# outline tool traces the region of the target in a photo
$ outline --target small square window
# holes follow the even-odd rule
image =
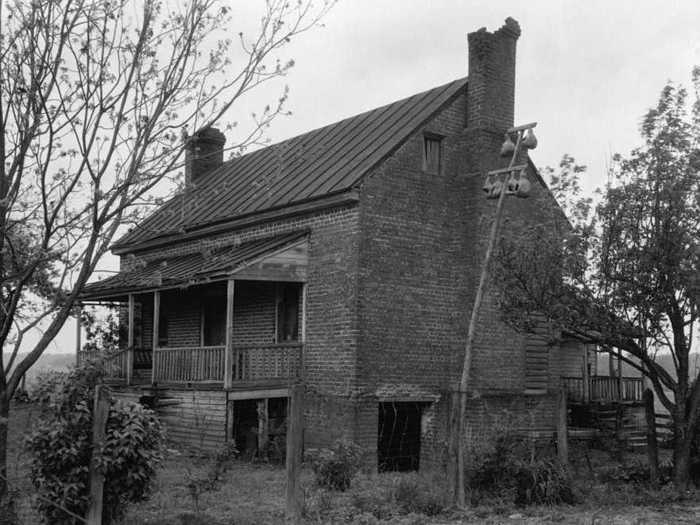
[[[440,170],[441,158],[441,138],[433,136],[424,136],[423,161],[423,170],[428,173],[434,174],[438,174]]]

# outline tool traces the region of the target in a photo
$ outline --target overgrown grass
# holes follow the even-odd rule
[[[490,499],[460,511],[447,507],[446,479],[443,474],[359,474],[345,493],[318,488],[310,468],[303,471],[302,480],[305,496],[305,523],[310,524],[400,525],[467,524],[612,523],[631,524],[700,523],[700,498],[698,494],[680,496],[665,489],[657,490],[627,481],[625,474],[618,475],[616,463],[607,453],[597,450],[582,451],[571,446],[572,474],[583,499],[576,505],[541,505],[518,507],[511,501]],[[260,525],[284,523],[285,472],[283,467],[234,461],[214,489],[199,494],[199,510],[196,514],[186,475],[206,477],[211,465],[206,459],[170,450],[158,472],[155,490],[150,499],[131,507],[123,521],[124,525]],[[27,475],[28,459],[22,448],[22,436],[38,413],[30,405],[13,408],[11,419],[9,475],[13,486],[19,494],[17,509],[22,524],[33,525],[41,522],[31,506],[32,488]],[[630,455],[625,460],[644,461],[644,454]],[[628,473],[634,477],[639,475],[638,466]]]

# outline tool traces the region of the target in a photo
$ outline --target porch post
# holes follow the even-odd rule
[[[159,336],[160,301],[160,291],[154,291],[153,302],[153,334],[152,349],[152,367],[151,382],[156,383],[157,358],[157,351]]]
[[[617,373],[618,371],[618,382],[617,380],[618,386],[618,398],[621,402],[623,399],[623,391],[622,380],[623,376],[622,371],[622,360],[621,358],[622,354],[622,350],[618,347],[618,362],[617,364],[618,368]]]
[[[588,344],[584,344],[583,374],[583,395],[585,404],[590,402],[590,378],[589,363],[590,355],[589,357],[590,348]]]
[[[128,304],[127,347],[126,372],[126,380],[127,386],[131,384],[133,379],[134,357],[134,319],[135,301],[134,294],[128,294]]]
[[[78,304],[77,310],[76,321],[76,366],[79,366],[81,363],[80,355],[81,351],[81,325],[82,305]]]
[[[304,359],[306,339],[307,308],[307,283],[302,283],[301,306],[301,327],[300,336],[301,342],[299,360],[299,378],[303,380],[305,367],[304,364]]]
[[[233,367],[235,362],[236,367],[239,367],[238,358],[234,359],[233,350],[233,326],[234,304],[234,295],[235,279],[229,279],[227,283],[226,327],[225,338],[224,373],[224,388],[229,389],[232,385]]]

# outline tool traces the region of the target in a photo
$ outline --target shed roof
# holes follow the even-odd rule
[[[308,231],[298,231],[238,244],[231,244],[204,252],[200,251],[184,255],[159,258],[148,262],[139,267],[125,269],[106,279],[88,284],[81,295],[83,300],[98,299],[124,295],[132,292],[198,284],[235,275],[239,271],[278,251],[289,247],[307,236]]]
[[[441,108],[464,90],[468,79],[462,78],[452,82],[309,132],[229,161],[218,168],[199,177],[194,187],[171,199],[140,224],[117,241],[112,248],[121,251],[155,239],[169,240],[204,227],[264,211],[313,200],[351,190],[365,174],[401,145],[415,130],[426,122]]]

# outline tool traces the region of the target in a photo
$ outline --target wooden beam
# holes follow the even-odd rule
[[[109,412],[109,397],[107,389],[104,385],[96,385],[95,390],[92,435],[92,456],[89,468],[90,501],[86,519],[87,525],[102,525],[104,474],[103,470],[98,466],[100,457],[105,440],[106,432],[106,428]]]
[[[128,297],[127,342],[126,379],[127,385],[131,384],[133,380],[134,358],[134,321],[135,299],[134,294],[129,294]]]
[[[160,291],[154,291],[153,300],[153,325],[152,358],[152,367],[151,382],[155,384],[156,374],[155,376],[156,368],[157,355],[156,352],[158,347],[159,331],[160,307]]]
[[[563,465],[568,465],[568,439],[567,416],[567,401],[565,389],[560,389],[558,396],[557,423],[557,446],[558,458]]]
[[[271,389],[253,390],[243,390],[239,391],[233,390],[229,392],[229,401],[237,400],[236,401],[242,400],[259,399],[262,397],[269,398],[281,398],[290,396],[290,388],[269,388]]]
[[[512,127],[507,130],[507,133],[514,133],[518,131],[521,131],[533,128],[537,126],[537,122],[532,122],[525,124],[521,125]]]
[[[288,413],[286,460],[286,523],[297,525],[302,523],[303,497],[303,489],[300,479],[303,447],[304,385],[297,384],[292,387]]]
[[[82,306],[79,305],[77,309],[76,322],[76,366],[80,366],[81,338],[81,324]]]
[[[508,173],[516,171],[520,171],[527,168],[527,164],[520,164],[522,165],[511,166],[490,171],[486,174],[491,176],[500,174],[504,173]]]
[[[269,436],[269,411],[268,398],[257,400],[258,431],[258,456],[261,458],[267,454],[267,447]]]
[[[588,343],[583,345],[584,350],[583,367],[583,372],[582,376],[583,380],[583,397],[586,404],[590,402],[590,369],[589,354],[590,351]]]
[[[306,283],[302,284],[301,299],[301,324],[300,337],[301,343],[299,361],[299,377],[303,379],[305,375],[305,365],[304,361],[305,357],[305,349],[307,334],[307,297],[308,293],[307,288],[308,288]]]
[[[238,359],[234,356],[233,339],[234,296],[235,280],[231,279],[227,281],[226,325],[225,340],[226,346],[224,360],[224,388],[229,389],[232,385],[234,364],[238,367]]]
[[[623,378],[622,369],[622,350],[618,347],[618,352],[617,373],[618,379],[617,383],[618,391],[618,398],[621,402],[623,399],[623,393],[622,376]]]

